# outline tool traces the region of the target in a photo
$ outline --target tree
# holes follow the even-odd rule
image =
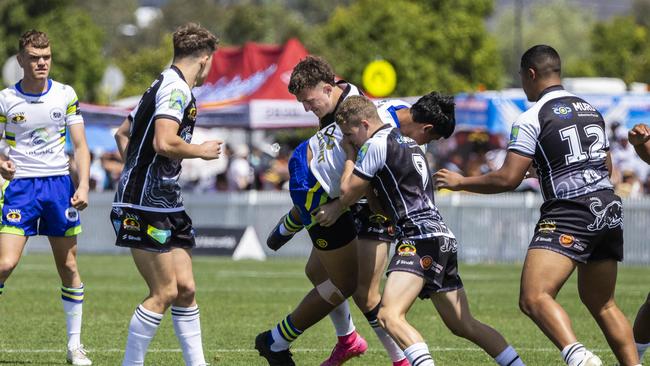
[[[520,31],[522,41],[521,52],[537,44],[548,44],[557,50],[562,59],[563,76],[591,76],[596,75],[589,61],[591,54],[591,39],[590,34],[592,27],[595,23],[595,16],[588,8],[576,6],[566,0],[553,0],[544,2],[535,3],[523,11],[522,29],[518,30],[515,26],[515,14],[514,7],[507,8],[498,19],[495,33],[498,37],[498,46],[506,71],[509,76],[508,85],[519,86],[518,72],[521,54],[516,54],[516,48],[513,40],[518,36],[512,32]]]
[[[596,24],[593,29],[592,36],[592,44],[593,50],[592,54],[594,68],[599,76],[619,77],[627,83],[637,81],[650,82],[650,47],[648,47],[649,37],[648,30],[645,26],[637,24],[633,16],[626,16],[622,17],[616,17],[609,21]]]
[[[64,0],[43,1],[33,0],[1,0],[0,5],[0,36],[9,42],[2,42],[0,56],[7,57],[18,52],[18,38],[26,31],[33,28],[46,32],[49,36],[52,47],[53,58],[52,77],[74,87],[81,100],[93,101],[96,97],[95,87],[102,76],[105,64],[101,49],[103,41],[103,33],[93,22],[88,14],[82,10],[76,8],[70,3]]]
[[[487,33],[483,25],[486,6],[491,4],[492,0],[470,1],[441,0],[437,2],[397,0],[360,0],[347,7],[338,7],[326,24],[312,32],[306,42],[311,52],[325,56],[333,65],[338,74],[359,85],[364,67],[371,61],[380,58],[388,60],[396,69],[398,81],[394,95],[417,95],[437,90],[449,93],[474,90],[483,85],[493,89],[499,87],[502,73],[495,42]]]
[[[116,64],[123,72],[126,80],[128,80],[119,96],[126,97],[143,94],[145,90],[149,87],[156,77],[165,67],[171,63],[173,56],[173,51],[171,34],[169,34],[157,45],[142,47],[135,53],[130,52],[126,52],[117,57]]]

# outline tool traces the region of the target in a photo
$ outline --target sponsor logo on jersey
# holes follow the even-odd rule
[[[9,116],[9,121],[10,119],[11,123],[17,124],[21,124],[26,122],[26,117],[24,112],[19,112]]]
[[[140,231],[141,226],[139,222],[139,218],[135,215],[131,214],[127,214],[127,217],[123,220],[122,225],[125,230],[132,231]]]
[[[427,255],[420,259],[420,263],[421,267],[425,270],[429,270],[433,264],[433,259],[431,256]]]
[[[141,241],[142,239],[141,237],[135,236],[129,234],[125,234],[122,236],[122,240],[128,240],[137,241]]]
[[[591,197],[590,210],[595,217],[594,222],[586,227],[591,231],[598,231],[602,229],[606,226],[611,229],[623,225],[623,214],[621,201],[616,200],[612,201],[603,208],[603,203],[598,197]]]
[[[49,134],[46,128],[40,128],[36,129],[30,133],[31,145],[36,146],[41,145],[47,143],[49,140]]]
[[[360,164],[366,156],[369,146],[367,143],[360,148],[358,153],[357,155],[356,164]]]
[[[552,220],[546,219],[544,219],[538,223],[538,232],[544,234],[553,233],[556,229],[556,222]]]
[[[76,222],[79,218],[79,213],[77,209],[73,207],[70,207],[65,210],[65,216],[68,221],[72,222]]]
[[[171,236],[171,230],[166,230],[158,229],[150,225],[148,225],[147,231],[147,235],[151,237],[153,239],[160,244],[165,244],[167,241]]]
[[[518,137],[519,131],[520,131],[520,127],[516,126],[513,126],[511,130],[509,141],[509,144],[511,144],[515,143]]]
[[[552,242],[552,238],[550,237],[545,237],[537,236],[534,241],[537,242]]]
[[[22,218],[20,209],[10,209],[6,216],[7,221],[10,222],[14,223],[18,223],[21,221],[21,217]]]
[[[413,256],[415,255],[417,251],[414,243],[409,241],[404,241],[399,244],[399,245],[397,249],[397,254],[400,256]]]
[[[572,103],[572,105],[575,110],[579,112],[582,111],[596,112],[596,109],[588,103],[584,102],[576,102]]]
[[[184,107],[186,102],[186,96],[181,89],[173,89],[171,93],[170,92],[169,107],[170,109],[174,109],[179,111],[183,110]]]
[[[197,116],[197,108],[195,107],[193,107],[189,109],[188,116],[190,120],[195,121]]]
[[[572,235],[562,234],[561,234],[559,238],[559,241],[562,246],[567,248],[571,247],[575,240],[575,239]]]
[[[123,212],[123,210],[119,207],[113,207],[112,210],[117,216],[122,216]]]
[[[62,120],[64,116],[64,111],[61,109],[59,108],[55,108],[50,111],[50,117],[53,121],[57,121],[57,122]]]
[[[572,111],[571,107],[565,104],[561,103],[557,103],[552,106],[553,113],[563,119],[567,119],[571,118],[573,114]]]
[[[415,263],[414,262],[413,260],[406,260],[400,259],[396,261],[396,265],[406,265],[411,266]]]
[[[328,242],[325,240],[321,238],[320,238],[316,240],[316,245],[320,248],[326,248],[328,246]]]

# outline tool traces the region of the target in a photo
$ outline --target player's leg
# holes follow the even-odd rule
[[[357,290],[353,296],[354,301],[358,307],[364,314],[368,322],[387,352],[392,362],[396,365],[404,364],[405,356],[403,352],[387,332],[379,324],[377,317],[379,310],[381,298],[380,289],[381,281],[386,268],[390,242],[365,238],[359,239],[358,246],[359,270]]]
[[[330,356],[321,366],[336,365],[340,364],[340,359],[348,359],[364,352],[367,348],[367,343],[356,330],[350,311],[349,300],[347,299],[329,313],[329,317],[334,326],[337,338],[337,342]],[[329,279],[326,271],[316,253],[316,249],[312,247],[310,255],[305,268],[305,273],[310,281],[315,287]]]
[[[625,316],[619,309],[614,300],[614,296],[617,273],[617,260],[601,260],[578,265],[578,288],[581,299],[601,328],[613,352],[622,366],[633,366],[639,363],[638,355],[634,343],[633,333],[630,324]]]
[[[19,261],[28,238],[28,236],[37,234],[37,224],[40,212],[34,203],[34,179],[23,179],[7,181],[1,186],[0,201],[0,295],[2,295],[4,289],[4,285],[10,275],[17,265]]]
[[[67,346],[68,352],[68,361],[75,365],[89,365],[92,363],[88,359],[80,338],[81,334],[84,296],[84,287],[78,269],[76,257],[77,249],[77,236],[61,237],[50,236],[49,239],[58,273],[62,282],[61,291],[61,295],[62,303],[66,319],[68,342]]]
[[[419,365],[434,366],[433,359],[423,338],[420,334],[406,319],[406,314],[422,289],[424,285],[424,280],[422,277],[412,273],[400,271],[391,271],[383,290],[382,303],[377,316],[381,325],[391,336],[403,350],[409,362],[413,365]]]
[[[199,310],[195,300],[195,284],[192,267],[192,259],[190,249],[174,248],[171,251],[172,254],[178,292],[178,296],[173,302],[171,308],[172,319],[175,332],[181,346],[185,363],[187,366],[200,366],[206,364],[203,352]]]
[[[145,299],[136,309],[130,321],[126,348],[123,362],[123,366],[142,365],[149,345],[155,334],[166,310],[177,297],[178,293],[174,267],[173,253],[169,252],[162,253],[132,248],[131,252],[137,268],[149,288],[149,294]]]
[[[576,267],[575,262],[568,257],[551,250],[530,248],[527,253],[522,272],[520,291],[519,305],[522,311],[533,320],[536,324],[555,345],[560,349],[564,361],[571,366],[578,365],[591,355],[584,345],[578,342],[572,327],[571,321],[567,313],[555,299],[559,291]]]
[[[642,359],[645,352],[650,346],[650,294],[649,292],[647,298],[645,302],[640,308],[637,314],[634,324],[633,331],[639,357],[640,361]]]
[[[315,225],[308,230],[316,249],[315,253],[328,274],[328,280],[318,285],[307,294],[293,312],[275,326],[272,330],[261,333],[256,337],[255,346],[259,353],[268,360],[270,364],[294,364],[288,351],[290,344],[304,331],[320,320],[353,293],[356,287],[357,266],[356,247],[356,234],[350,213],[344,213],[332,227],[325,228]]]
[[[523,366],[524,364],[513,347],[509,345],[501,334],[491,327],[479,321],[472,316],[465,291],[462,288],[457,290],[437,293],[431,296],[432,301],[446,326],[457,336],[468,339],[486,351],[490,356],[494,358],[496,363],[502,366]]]
[[[273,250],[278,250],[285,244],[292,239],[294,235],[304,227],[298,209],[294,206],[288,213],[282,216],[267,238],[267,246]]]
[[[10,275],[17,265],[21,257],[24,248],[27,241],[27,237],[22,235],[4,233],[0,232],[0,295],[2,295],[4,289],[4,285]]]

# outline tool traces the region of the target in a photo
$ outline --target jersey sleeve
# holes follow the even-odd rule
[[[386,160],[386,149],[385,144],[381,144],[381,141],[374,139],[370,139],[362,146],[358,153],[353,173],[363,179],[370,180],[376,175],[378,171],[384,167]]]
[[[3,136],[6,125],[7,121],[6,109],[5,104],[5,98],[4,93],[0,93],[0,140],[5,137]]]
[[[66,85],[66,101],[67,105],[65,122],[68,126],[80,123],[83,123],[83,119],[79,105],[79,101],[76,93],[72,87]]]
[[[154,118],[166,118],[177,121],[180,124],[183,118],[184,112],[191,100],[191,93],[188,86],[181,82],[174,82],[161,87],[158,91],[156,97],[156,104]]]
[[[539,123],[530,118],[529,114],[523,113],[512,126],[510,137],[508,144],[508,151],[511,151],[527,157],[534,157],[538,138],[540,131]]]

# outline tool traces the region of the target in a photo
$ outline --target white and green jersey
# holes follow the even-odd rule
[[[23,92],[19,82],[13,86],[0,91],[0,127],[3,133],[3,137],[10,148],[9,153],[9,158],[16,166],[15,178],[58,176],[69,174],[68,158],[64,150],[65,145],[66,127],[74,124],[83,123],[77,96],[72,87],[49,79],[47,91],[40,94],[31,94]]]

